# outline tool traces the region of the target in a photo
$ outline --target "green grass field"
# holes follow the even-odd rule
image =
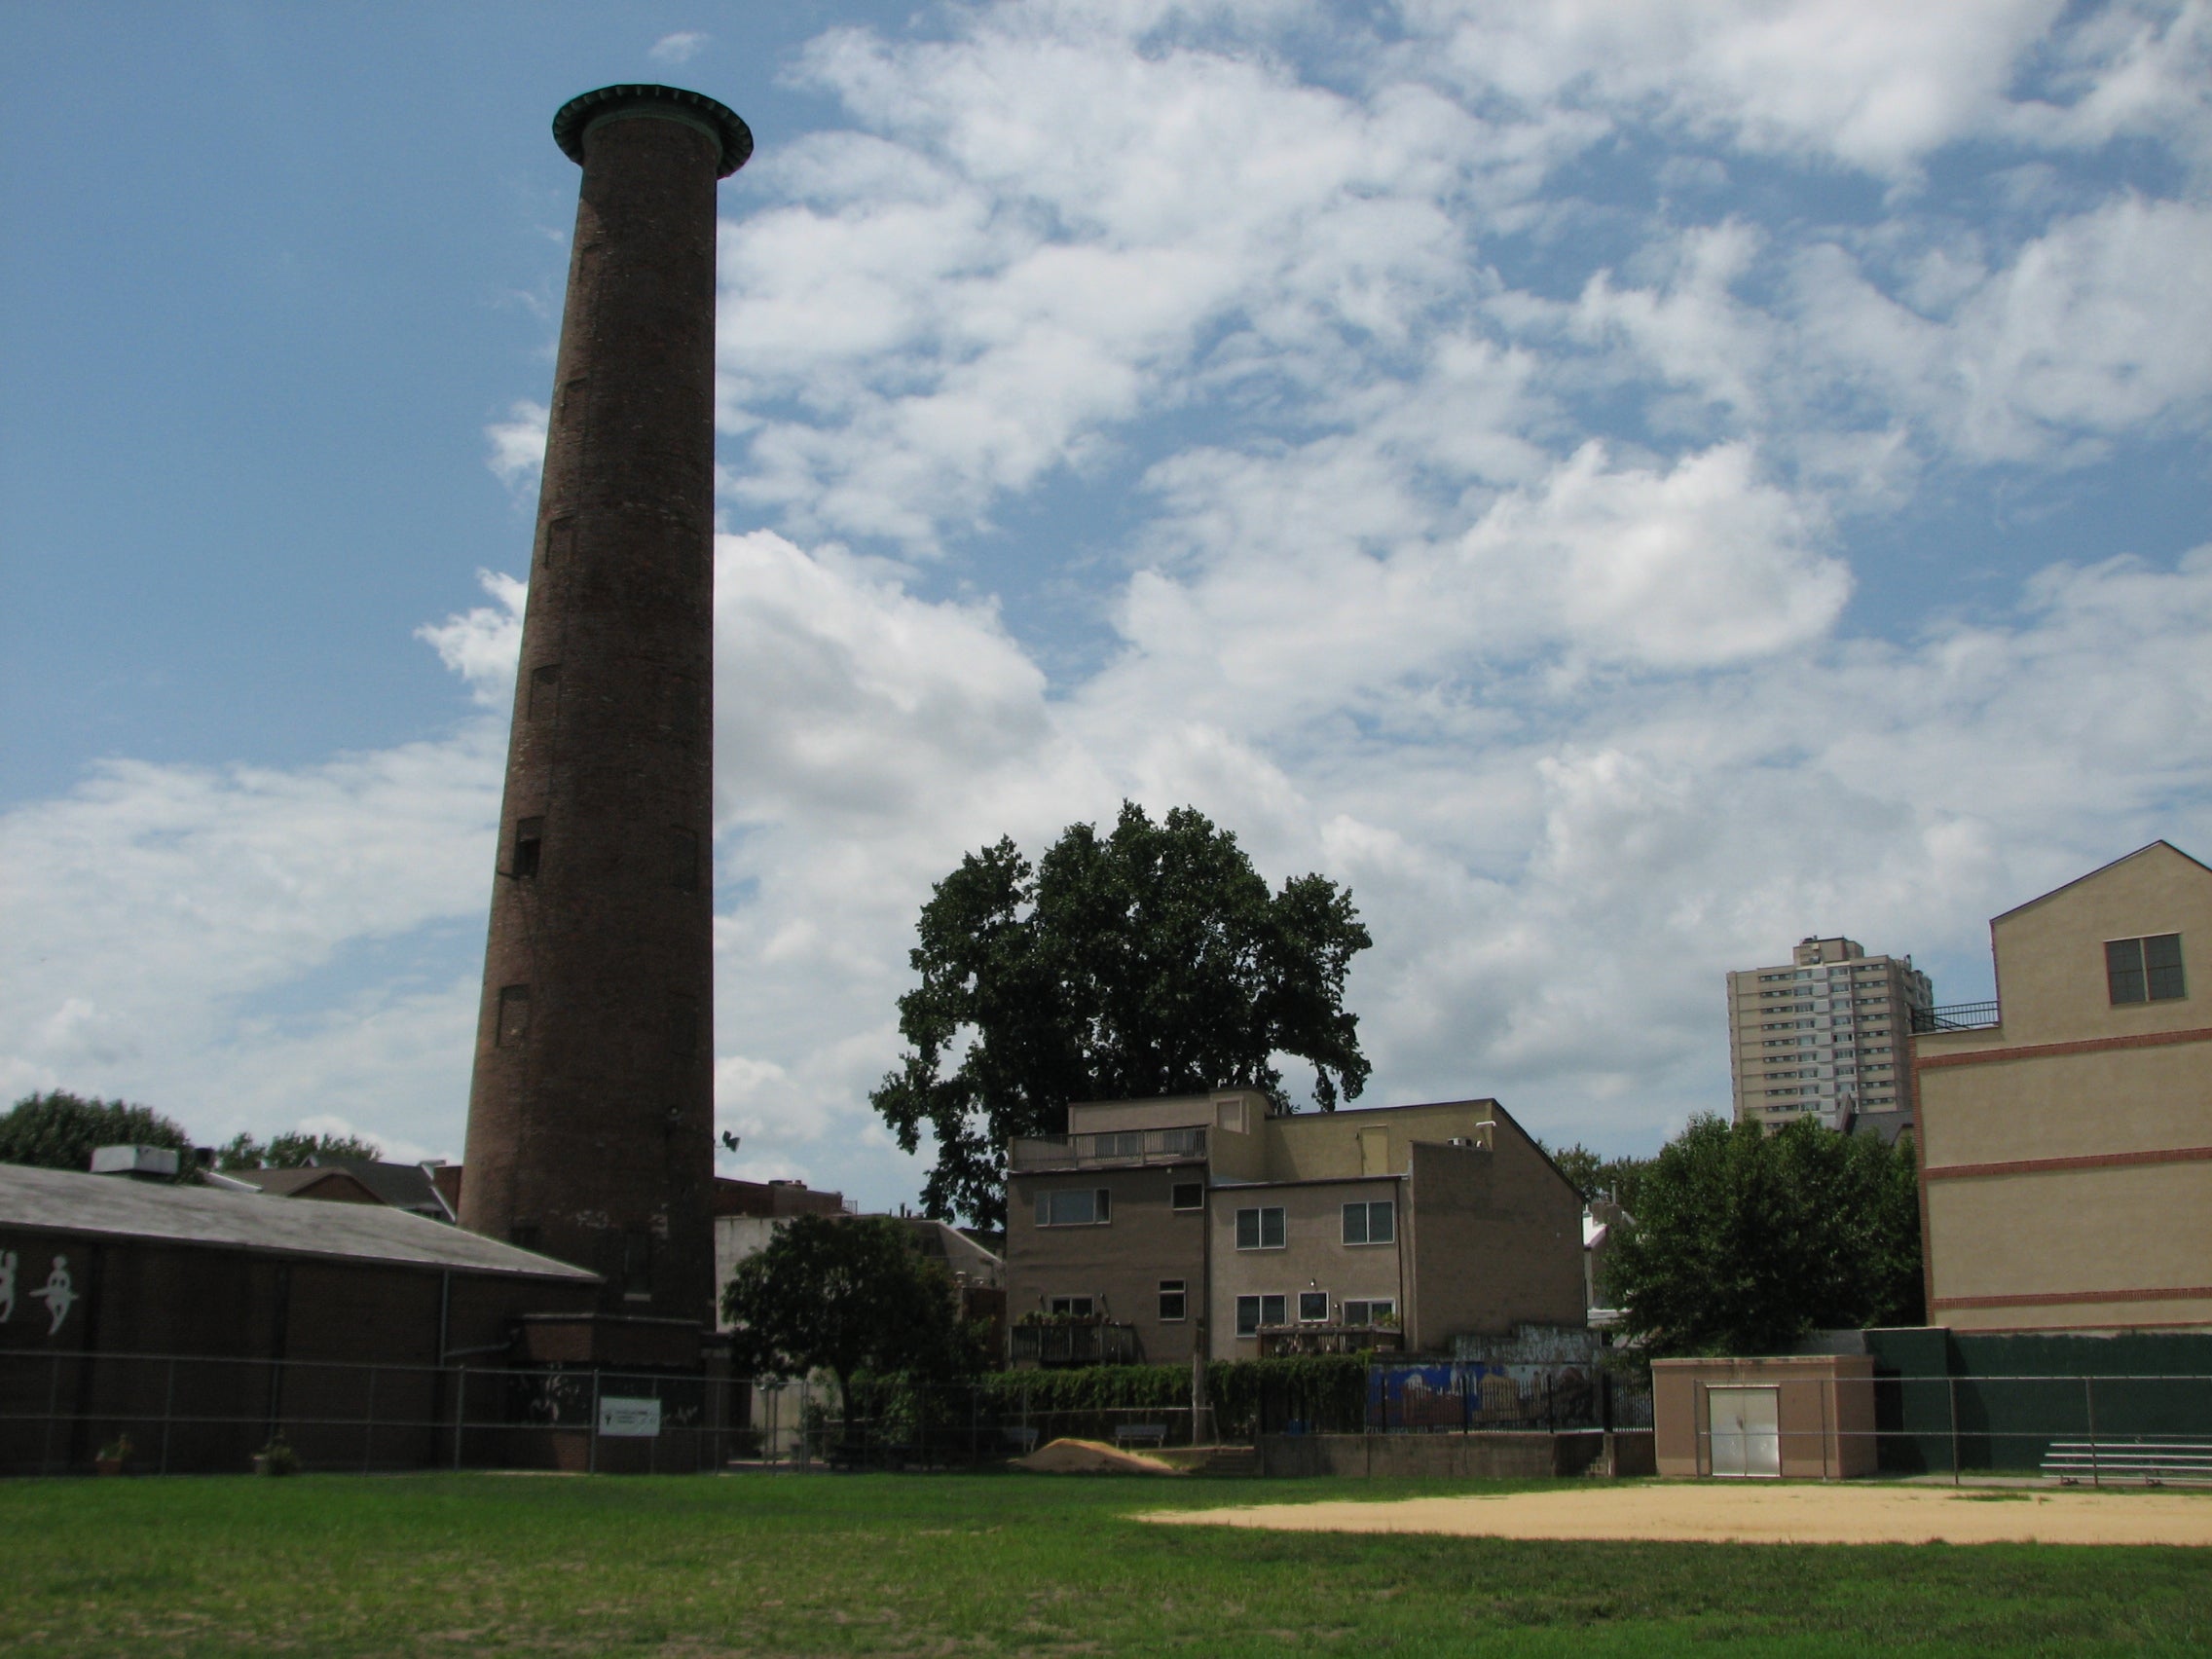
[[[482,1476],[16,1482],[0,1487],[0,1648],[43,1654],[401,1653],[1041,1655],[1171,1653],[1661,1655],[1724,1647],[1729,1653],[2202,1653],[2212,1649],[2212,1552],[2170,1549],[1735,1546],[1519,1542],[1148,1527],[1127,1517],[1147,1508],[1502,1489],[1440,1483],[1138,1481],[1003,1475],[590,1479]]]

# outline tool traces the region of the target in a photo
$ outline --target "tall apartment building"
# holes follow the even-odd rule
[[[1910,957],[1867,956],[1858,941],[1842,938],[1807,938],[1794,948],[1792,963],[1730,973],[1727,977],[1734,1118],[1775,1126],[1814,1113],[1834,1129],[1849,1130],[1858,1123],[1889,1137],[1913,1124],[1914,1099],[1910,1046],[1913,1011],[1934,1006],[1929,977],[1913,968]]]

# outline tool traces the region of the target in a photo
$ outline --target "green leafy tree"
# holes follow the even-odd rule
[[[1155,824],[1137,803],[1124,802],[1111,834],[1076,824],[1033,866],[1009,838],[965,857],[923,907],[911,962],[923,982],[899,1000],[901,1031],[909,1049],[870,1098],[908,1153],[927,1127],[938,1154],[921,1195],[927,1215],[1004,1227],[1005,1146],[1012,1136],[1062,1132],[1071,1100],[1156,1096],[1237,1086],[1263,1090],[1277,1111],[1291,1108],[1273,1058],[1289,1054],[1311,1064],[1321,1110],[1360,1094],[1371,1068],[1358,1048],[1356,1017],[1342,1007],[1349,960],[1372,942],[1346,892],[1317,873],[1287,880],[1272,894],[1233,835],[1187,806]]]
[[[1732,1124],[1711,1116],[1697,1118],[1652,1161],[1609,1253],[1605,1292],[1624,1311],[1624,1327],[1649,1356],[1784,1352],[1810,1330],[1923,1321],[1916,1171],[1910,1140],[1890,1147],[1871,1137],[1838,1135],[1806,1119],[1770,1135],[1755,1124]]]
[[[181,1124],[152,1109],[121,1100],[99,1100],[57,1090],[24,1096],[0,1121],[0,1162],[89,1172],[92,1151],[100,1146],[129,1144],[168,1148],[179,1152],[179,1180],[198,1179],[191,1139]]]
[[[942,1268],[919,1254],[909,1229],[889,1218],[845,1219],[812,1215],[795,1217],[778,1229],[768,1245],[741,1263],[722,1294],[722,1310],[733,1326],[733,1365],[738,1373],[761,1377],[801,1377],[819,1368],[836,1377],[841,1401],[854,1402],[854,1379],[863,1373],[945,1377],[973,1369],[977,1355],[960,1320],[954,1286]]]
[[[326,1163],[349,1161],[375,1161],[381,1159],[384,1151],[377,1143],[356,1137],[290,1131],[278,1133],[265,1144],[243,1131],[216,1150],[216,1167],[221,1170],[304,1167],[312,1161]]]
[[[1545,1149],[1563,1174],[1576,1187],[1586,1201],[1605,1195],[1630,1210],[1635,1209],[1635,1196],[1652,1161],[1628,1157],[1604,1159],[1578,1142],[1562,1150]]]

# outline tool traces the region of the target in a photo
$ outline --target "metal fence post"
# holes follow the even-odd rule
[[[2092,1472],[2092,1487],[2101,1487],[2101,1467],[2098,1450],[2092,1377],[2083,1376],[2087,1429]]]
[[[587,1434],[587,1473],[596,1474],[599,1408],[601,1385],[601,1373],[596,1367],[592,1373],[591,1402],[585,1426]]]
[[[1951,1458],[1951,1469],[1954,1487],[1959,1485],[1959,1471],[1960,1456],[1959,1445],[1956,1378],[1952,1376],[1946,1378],[1949,1402],[1949,1424]]]
[[[461,1471],[462,1459],[462,1437],[465,1410],[466,1369],[465,1361],[456,1365],[456,1393],[454,1426],[453,1468],[455,1472]]]

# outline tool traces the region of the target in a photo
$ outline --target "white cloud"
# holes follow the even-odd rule
[[[671,33],[660,38],[648,50],[647,55],[656,63],[674,66],[687,62],[707,45],[710,37],[702,31],[689,30]]]
[[[549,412],[545,406],[524,398],[512,403],[507,421],[491,424],[484,429],[492,447],[486,463],[509,490],[518,493],[535,488],[542,466]]]

